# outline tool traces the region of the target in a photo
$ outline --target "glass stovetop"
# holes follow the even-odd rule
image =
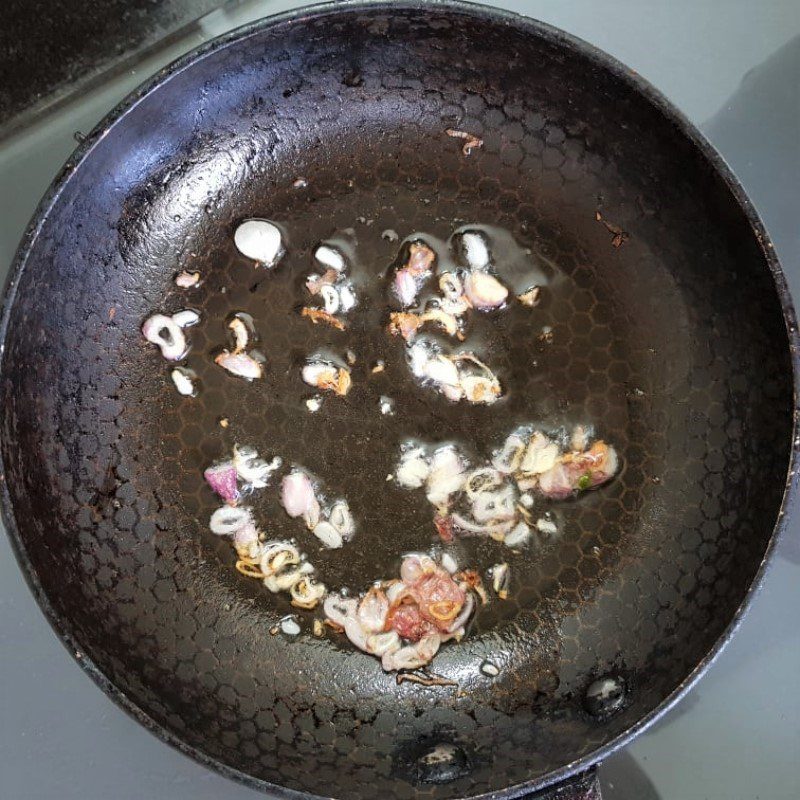
[[[655,84],[703,130],[735,170],[767,224],[796,298],[800,298],[800,4],[795,0],[676,0],[670,4],[629,0],[555,2],[548,0],[497,3],[561,27],[608,51]],[[795,800],[800,796],[800,639],[797,620],[800,602],[800,517],[794,514],[763,589],[737,635],[696,689],[661,723],[604,763],[600,771],[606,800]],[[253,800],[260,795],[214,774],[162,744],[116,707],[78,668],[50,630],[23,581],[5,536],[0,541],[0,797],[139,800],[147,798]],[[75,145],[74,132],[89,130],[116,102],[157,69],[201,42],[246,22],[299,4],[284,0],[250,1],[213,12],[189,28],[183,38],[96,86],[0,145],[0,265],[5,272],[34,205]]]

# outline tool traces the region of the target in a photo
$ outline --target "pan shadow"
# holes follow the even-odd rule
[[[604,762],[599,769],[599,776],[603,800],[660,800],[660,796],[655,787],[642,768],[631,754],[626,751],[622,751]]]

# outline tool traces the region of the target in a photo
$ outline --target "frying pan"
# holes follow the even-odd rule
[[[225,774],[281,797],[430,798],[522,796],[568,781],[555,792],[596,792],[586,770],[652,723],[689,689],[730,638],[764,573],[794,482],[797,327],[784,279],[766,233],[739,185],[707,143],[652,87],[611,58],[546,25],[475,5],[334,5],[275,17],[209,44],[167,68],[113,111],[76,151],[41,203],[17,253],[2,315],[2,496],[4,519],[31,587],[57,633],[100,687],[162,739]],[[430,511],[385,481],[401,440],[460,441],[482,458],[518,423],[566,426],[589,422],[621,453],[622,470],[609,486],[552,507],[561,533],[514,555],[495,543],[467,542],[465,554],[480,570],[507,556],[512,570],[511,599],[482,608],[463,643],[445,646],[432,665],[459,688],[402,684],[335,634],[269,635],[290,606],[234,570],[232,549],[207,531],[214,502],[201,470],[239,441],[305,465],[347,496],[360,524],[356,540],[338,552],[311,552],[326,582],[358,590],[394,572],[400,554],[432,545]],[[386,230],[445,238],[464,223],[496,226],[529,254],[545,281],[541,304],[481,323],[483,341],[509,391],[491,408],[452,404],[407,382],[401,349],[384,335],[385,298],[375,286],[398,252]],[[296,313],[315,243],[333,236],[349,236],[365,299],[345,333],[311,326]],[[140,338],[141,321],[154,309],[172,312],[189,304],[201,313],[188,361],[201,383],[197,398],[179,398],[157,353]],[[355,388],[346,399],[309,415],[297,369],[310,351],[356,351]],[[233,309],[253,314],[267,360],[267,379],[244,385],[215,367],[209,355],[225,341],[224,320]],[[287,256],[273,272],[258,270],[232,246],[235,225],[250,216],[273,218],[287,234]],[[269,495],[257,512],[276,536],[299,536]],[[202,272],[203,284],[187,297],[171,280],[185,267]],[[466,157],[448,127],[475,133],[484,143]],[[393,393],[398,413],[389,420],[376,412],[378,396]],[[386,373],[370,381],[366,365],[385,358]],[[493,678],[478,668],[487,657],[500,668]]]

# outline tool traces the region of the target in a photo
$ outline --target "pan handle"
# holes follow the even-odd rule
[[[413,775],[412,781],[417,784],[447,784],[470,773],[470,758],[464,747],[452,741],[414,742],[410,752],[402,753],[395,763],[400,771],[411,770]],[[602,800],[596,765],[583,772],[573,775],[546,789],[514,796],[530,800]]]
[[[519,796],[528,800],[602,800],[599,780],[596,767],[592,767],[587,771],[571,777],[553,786],[534,794]]]

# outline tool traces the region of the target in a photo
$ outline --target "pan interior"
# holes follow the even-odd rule
[[[791,371],[780,303],[751,226],[725,184],[681,130],[623,78],[548,30],[496,22],[476,11],[330,11],[257,30],[176,72],[129,109],[92,148],[54,200],[28,252],[6,331],[2,454],[20,545],[60,624],[122,692],[160,725],[207,756],[257,779],[330,797],[409,797],[416,773],[403,765],[421,743],[447,741],[464,749],[467,767],[452,782],[426,787],[426,797],[472,796],[545,775],[601,747],[659,704],[712,648],[736,611],[763,557],[781,502],[791,439]],[[621,452],[623,472],[605,489],[553,506],[561,533],[518,555],[477,539],[464,544],[464,567],[510,560],[512,600],[487,606],[464,643],[443,648],[433,668],[459,682],[459,690],[402,685],[332,634],[317,640],[306,631],[291,642],[268,631],[290,608],[285,601],[235,573],[231,548],[206,529],[215,504],[200,471],[239,442],[305,466],[350,503],[359,523],[357,538],[339,552],[323,552],[280,512],[273,492],[256,507],[270,534],[299,537],[327,584],[358,589],[395,572],[400,554],[432,544],[431,507],[386,481],[403,440],[456,441],[480,461],[521,422],[554,428],[589,422]],[[385,335],[386,296],[381,278],[399,251],[385,230],[447,238],[464,224],[503,231],[547,282],[540,305],[476,321],[474,331],[507,388],[507,398],[491,408],[454,405],[409,381],[400,344]],[[343,236],[354,246],[353,274],[365,298],[346,333],[311,325],[296,313],[317,242]],[[163,361],[140,340],[140,323],[153,310],[175,311],[188,305],[201,312],[188,361],[202,385],[197,399],[178,398]],[[266,380],[244,385],[214,366],[210,354],[226,343],[225,320],[235,310],[253,315],[268,365]],[[310,415],[298,371],[306,354],[321,351],[340,356],[355,352],[353,392]],[[233,248],[233,229],[248,216],[272,218],[287,232],[287,255],[275,271],[257,270]],[[601,722],[584,711],[586,685],[608,673],[623,677],[628,697],[621,712]],[[171,279],[181,269],[200,270],[204,283],[187,296]],[[482,136],[484,146],[466,157],[447,127]],[[597,213],[630,235],[618,248]],[[502,668],[495,679],[478,670],[487,656]],[[382,394],[396,401],[394,417],[378,413]],[[386,361],[384,374],[369,374],[377,358]]]

